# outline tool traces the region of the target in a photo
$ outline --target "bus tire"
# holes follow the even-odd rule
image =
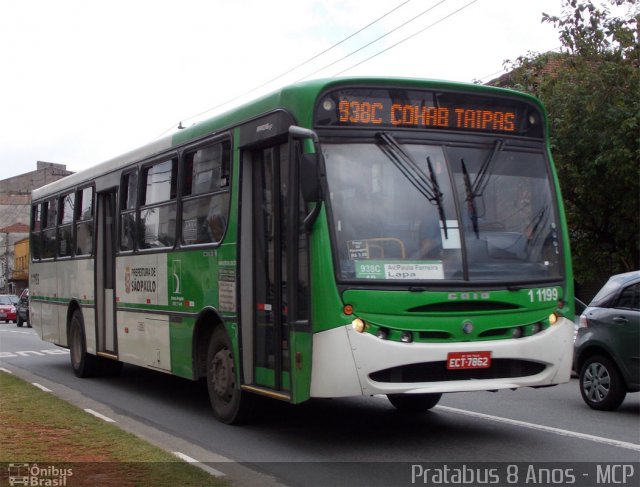
[[[580,371],[579,380],[581,394],[584,401],[590,408],[597,410],[609,411],[618,408],[624,400],[626,395],[626,387],[622,376],[617,367],[608,357],[596,355],[588,358],[583,365]]]
[[[393,406],[400,411],[413,412],[423,412],[431,409],[438,403],[442,396],[442,393],[423,393],[421,394],[388,394],[387,397]]]
[[[81,378],[90,377],[96,374],[98,366],[98,358],[88,353],[86,347],[86,341],[84,329],[84,324],[82,314],[79,310],[75,310],[72,315],[69,328],[69,343],[71,364],[75,375]]]
[[[247,393],[242,391],[237,383],[236,378],[232,345],[224,327],[219,326],[214,330],[209,343],[206,366],[207,387],[214,416],[220,421],[226,424],[239,424],[247,419],[249,411],[249,398]]]

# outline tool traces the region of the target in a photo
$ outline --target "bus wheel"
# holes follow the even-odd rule
[[[207,358],[207,381],[208,391],[213,412],[217,419],[226,424],[236,424],[245,420],[248,414],[248,400],[247,393],[243,393],[236,382],[235,368],[231,342],[223,327],[218,327],[214,330],[209,344]]]
[[[69,343],[71,363],[75,376],[83,378],[95,375],[98,364],[97,357],[87,353],[83,319],[81,312],[75,309],[72,316],[69,331]]]
[[[387,397],[393,406],[400,411],[413,412],[422,412],[431,409],[438,403],[442,396],[442,393],[425,393],[423,394],[388,394]]]

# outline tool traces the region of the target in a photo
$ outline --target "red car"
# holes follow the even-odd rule
[[[10,296],[11,295],[0,295],[0,321],[15,322],[17,318],[16,308],[14,303]]]

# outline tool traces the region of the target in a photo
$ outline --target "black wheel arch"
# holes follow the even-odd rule
[[[206,377],[207,358],[209,343],[214,331],[217,327],[221,327],[225,329],[224,320],[216,309],[212,307],[206,307],[201,310],[197,317],[192,338],[193,342],[192,350],[194,351],[192,359],[193,361],[193,372],[195,380]]]

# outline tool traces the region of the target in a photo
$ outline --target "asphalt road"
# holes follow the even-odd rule
[[[447,478],[430,476],[435,472],[443,474],[441,461],[455,468],[475,469],[475,484],[482,484],[484,474],[489,485],[509,485],[517,473],[519,485],[608,485],[620,480],[619,485],[637,485],[640,474],[640,394],[630,394],[616,412],[595,412],[584,404],[579,394],[577,381],[547,389],[449,394],[431,412],[415,415],[399,414],[384,397],[314,400],[296,407],[269,400],[261,401],[259,413],[253,422],[242,427],[222,425],[212,418],[205,387],[200,383],[191,382],[133,366],[125,366],[119,378],[78,379],[72,374],[67,351],[40,340],[34,330],[0,322],[0,366],[19,375],[45,380],[49,388],[76,391],[106,412],[158,432],[165,438],[191,445],[204,462],[216,457],[227,459],[264,474],[285,485],[448,485],[436,482]],[[212,467],[234,478],[228,463],[214,463]],[[622,465],[632,463],[635,477],[624,477]],[[619,466],[605,471],[607,461]]]

